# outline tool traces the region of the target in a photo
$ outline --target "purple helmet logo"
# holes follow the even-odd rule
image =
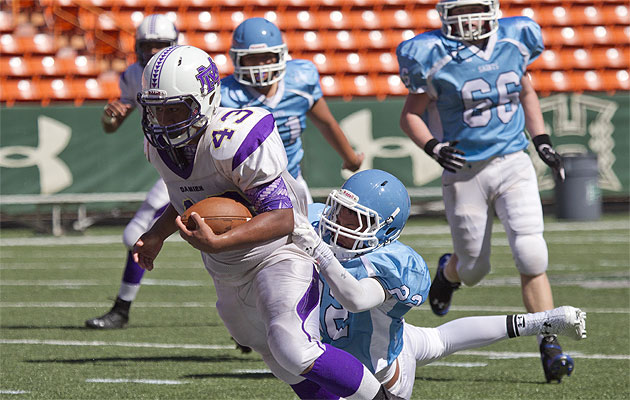
[[[201,66],[197,68],[198,73],[195,77],[201,84],[201,94],[206,95],[212,91],[215,87],[219,80],[219,76],[218,69],[214,62],[209,58],[210,63],[209,67]]]

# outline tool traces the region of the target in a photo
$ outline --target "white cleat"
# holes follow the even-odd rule
[[[541,334],[546,336],[556,334],[566,336],[575,340],[586,339],[586,313],[581,310],[581,309],[570,306],[563,306],[545,312],[545,319],[542,324],[541,330]]]

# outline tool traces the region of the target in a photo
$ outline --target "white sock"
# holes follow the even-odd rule
[[[121,284],[118,295],[119,298],[126,301],[134,301],[139,291],[141,284],[129,284],[121,281]]]

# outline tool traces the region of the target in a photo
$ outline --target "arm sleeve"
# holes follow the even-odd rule
[[[528,63],[530,64],[537,59],[544,49],[541,27],[536,22],[531,19],[526,17],[522,17],[522,22],[523,26],[521,30],[521,42],[525,44],[530,53]]]
[[[131,75],[135,72],[130,68],[122,73],[119,80],[119,86],[121,93],[120,101],[125,104],[136,106],[136,99],[138,91],[141,89]]]
[[[334,256],[326,268],[321,270],[321,274],[323,275],[330,287],[333,295],[345,309],[351,312],[360,312],[368,310],[382,304],[386,299],[384,288],[379,281],[373,278],[365,278],[358,280],[347,271]]]
[[[399,68],[399,74],[402,81],[410,93],[425,93],[428,89],[427,78],[422,69],[420,63],[409,54],[412,48],[413,43],[409,41],[400,44],[396,51]]]

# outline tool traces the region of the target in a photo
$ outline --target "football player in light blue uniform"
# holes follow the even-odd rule
[[[307,60],[288,60],[288,52],[280,31],[274,24],[263,18],[250,18],[241,23],[234,31],[230,56],[234,65],[234,74],[222,79],[221,90],[222,106],[238,108],[254,106],[264,108],[273,114],[289,160],[288,170],[302,185],[303,193],[308,202],[313,202],[301,172],[300,163],[304,154],[301,135],[305,128],[307,115],[341,157],[343,161],[342,167],[354,171],[359,169],[364,156],[354,151],[331,113],[323,96],[319,81],[319,74],[314,64]]]
[[[420,306],[426,298],[431,281],[428,269],[422,257],[411,248],[397,241],[409,215],[409,197],[405,188],[397,178],[386,172],[378,170],[365,170],[350,177],[340,190],[335,190],[329,195],[326,205],[320,203],[309,205],[309,221],[318,228],[319,234],[308,224],[296,227],[292,241],[318,260],[323,289],[320,307],[320,329],[323,341],[348,352],[364,363],[393,395],[407,399],[411,397],[414,384],[416,366],[428,364],[454,352],[488,345],[507,338],[540,334],[564,334],[578,340],[586,337],[585,313],[574,307],[566,306],[540,313],[460,318],[435,328],[416,327],[405,322],[404,315],[413,307]]]
[[[439,316],[448,312],[453,292],[463,283],[469,286],[477,284],[490,270],[491,231],[495,213],[503,223],[517,268],[520,272],[524,305],[530,313],[553,309],[553,296],[546,272],[548,264],[548,251],[543,235],[543,216],[536,176],[530,157],[523,151],[529,144],[524,128],[530,133],[539,156],[551,167],[557,180],[565,179],[562,159],[553,149],[545,128],[537,96],[526,72],[527,66],[539,56],[544,49],[540,27],[531,19],[524,17],[498,19],[499,7],[497,0],[440,0],[437,6],[443,29],[423,33],[401,43],[397,49],[401,77],[409,91],[400,119],[400,126],[410,138],[446,169],[442,176],[443,198],[453,241],[454,255],[447,254],[440,258],[438,269],[429,294],[432,310]],[[560,380],[573,370],[573,360],[563,352],[555,336],[539,336],[542,363],[547,381]],[[421,117],[428,111],[427,124]]]

